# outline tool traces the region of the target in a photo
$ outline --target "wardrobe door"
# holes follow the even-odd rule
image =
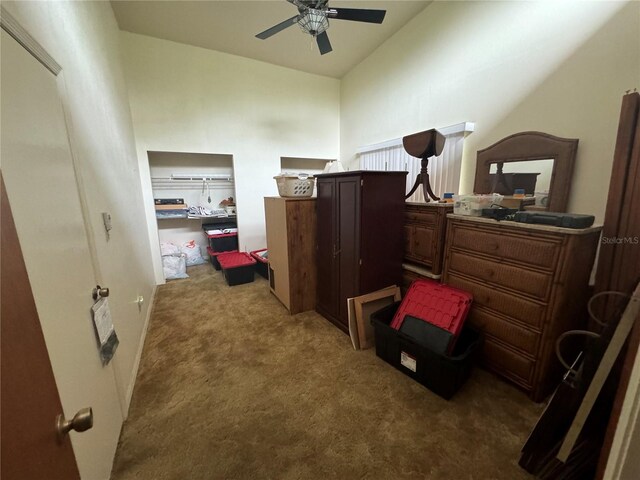
[[[338,267],[338,318],[346,327],[348,323],[348,317],[347,298],[361,295],[359,290],[360,230],[360,196],[361,180],[360,176],[336,177],[338,241],[336,256]]]
[[[336,183],[334,178],[319,178],[317,185],[317,264],[317,308],[322,314],[337,317],[337,268],[335,267],[334,250],[337,244],[337,230],[335,225],[336,199]]]

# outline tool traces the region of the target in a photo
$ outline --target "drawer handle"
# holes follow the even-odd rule
[[[495,271],[491,269],[490,268],[487,272],[487,276],[493,278],[495,274]]]
[[[499,245],[496,243],[490,243],[489,245],[492,250],[497,250],[499,249]]]

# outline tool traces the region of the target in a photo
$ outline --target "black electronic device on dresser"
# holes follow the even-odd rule
[[[406,172],[352,171],[317,175],[317,311],[343,331],[348,333],[348,318],[347,299],[374,291],[392,285],[400,285],[402,280],[402,260],[404,248],[403,230],[406,182]]]
[[[529,212],[525,211],[516,213],[514,219],[517,222],[533,224],[538,224],[578,229],[588,228],[592,226],[595,220],[595,216],[591,215],[551,212]]]

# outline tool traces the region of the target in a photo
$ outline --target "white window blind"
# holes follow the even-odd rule
[[[430,158],[428,168],[431,186],[436,196],[442,197],[445,192],[453,192],[458,193],[464,140],[466,134],[473,131],[474,124],[468,122],[448,127],[438,129],[446,138],[444,147],[440,156]],[[406,153],[403,147],[401,139],[398,139],[358,149],[360,169],[365,170],[396,171],[408,171],[406,193],[410,191],[421,168],[421,159],[413,157]],[[425,202],[421,186],[407,201],[416,202]]]

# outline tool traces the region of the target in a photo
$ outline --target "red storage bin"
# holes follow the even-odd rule
[[[472,303],[473,298],[472,294],[434,281],[419,279],[412,283],[393,318],[390,326],[399,331],[407,314],[451,332],[453,338],[449,347],[449,351],[453,350],[455,342],[463,326]]]
[[[240,284],[249,283],[254,281],[254,266],[256,261],[250,254],[243,252],[238,252],[228,253],[228,252],[218,256],[218,261],[229,286],[240,285]]]
[[[268,250],[266,249],[261,249],[259,250],[251,251],[250,254],[256,261],[255,268],[256,272],[264,278],[268,280],[268,260],[259,254]]]
[[[211,264],[212,264],[216,271],[217,270],[221,270],[221,267],[218,258],[221,255],[231,253],[235,253],[238,251],[237,250],[221,252],[217,252],[213,250],[209,245],[207,248],[207,252],[209,256]]]

